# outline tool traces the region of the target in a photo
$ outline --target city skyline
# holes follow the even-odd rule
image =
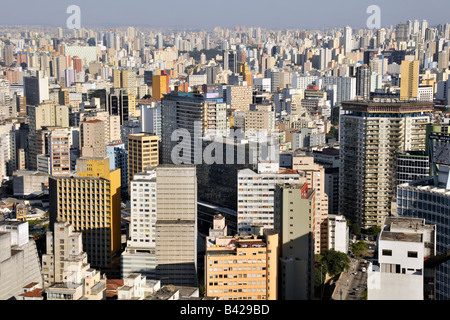
[[[278,10],[270,10],[271,5],[276,5],[273,1],[266,0],[257,2],[253,0],[242,2],[232,0],[222,6],[206,6],[198,0],[188,1],[172,0],[169,5],[150,3],[139,0],[128,1],[126,6],[122,5],[118,11],[116,6],[111,6],[103,0],[92,2],[84,1],[57,1],[46,7],[42,2],[35,2],[28,0],[23,0],[20,10],[20,16],[14,15],[15,6],[11,3],[4,3],[0,16],[1,25],[15,26],[20,25],[37,25],[66,28],[66,22],[70,14],[66,13],[67,8],[72,5],[79,6],[81,13],[81,27],[114,27],[127,26],[161,28],[203,28],[208,29],[216,27],[249,26],[277,29],[291,28],[321,30],[347,26],[355,28],[365,28],[367,20],[371,14],[366,12],[368,7],[374,5],[379,6],[381,13],[381,26],[395,25],[400,22],[410,20],[427,20],[430,26],[446,22],[446,9],[450,9],[450,3],[443,0],[429,0],[426,7],[418,0],[407,1],[401,0],[393,3],[386,0],[370,1],[359,1],[353,0],[344,2],[328,1],[324,3],[312,2],[304,3],[292,0],[286,0]],[[200,18],[193,19],[195,14],[200,14]],[[420,11],[416,10],[417,6],[422,6]],[[220,16],[215,13],[220,9]]]

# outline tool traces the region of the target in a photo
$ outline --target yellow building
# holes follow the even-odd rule
[[[137,93],[137,84],[136,71],[132,69],[113,69],[113,88],[118,89],[122,88],[127,90],[126,91],[128,95],[129,107],[128,113],[129,112],[131,116],[135,116],[136,99]]]
[[[419,60],[408,61],[410,60],[403,60],[401,64],[401,81],[400,96],[400,100],[408,101],[412,98],[418,98],[419,74]]]
[[[71,177],[49,177],[50,226],[57,221],[66,221],[72,224],[75,230],[83,233],[83,249],[88,255],[88,261],[95,268],[101,269],[105,273],[114,274],[118,271],[113,271],[113,257],[121,248],[121,178],[120,169],[109,171],[109,158],[79,158],[77,162],[77,174]]]
[[[207,243],[205,259],[205,283],[206,291],[205,295],[209,297],[217,297],[224,300],[277,300],[277,279],[278,257],[278,234],[272,232],[267,230],[264,238],[256,235],[248,236],[237,236],[233,237],[227,236],[211,237],[207,238]]]
[[[169,88],[168,84],[169,80],[169,76],[167,75],[153,75],[152,78],[152,98],[155,99],[160,100],[163,96],[163,94],[168,94],[169,92]]]
[[[148,166],[156,167],[159,163],[159,136],[146,133],[139,133],[135,134],[128,134],[128,177],[129,175],[128,184],[132,181],[135,174],[137,173],[144,172]]]

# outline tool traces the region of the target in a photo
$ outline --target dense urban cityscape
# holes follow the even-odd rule
[[[141,27],[84,27],[78,20],[76,5],[65,26],[23,25],[0,25],[0,300],[129,300],[236,301],[241,302],[283,300],[448,300],[450,296],[450,24],[445,21],[437,24],[412,19],[385,26],[368,23],[363,29],[344,25],[326,30],[284,29],[244,26],[186,29]],[[252,314],[268,314],[268,305],[253,305]],[[185,308],[180,314],[199,314],[202,310]],[[203,310],[208,317],[214,312]]]

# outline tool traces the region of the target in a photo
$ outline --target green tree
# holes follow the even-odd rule
[[[328,271],[328,267],[322,256],[318,255],[317,254],[315,259],[319,261],[315,263],[314,272],[314,285],[315,287],[319,287],[325,282]]]
[[[377,236],[380,231],[381,233],[381,227],[377,226],[373,226],[369,228],[367,232],[368,235]]]
[[[332,139],[336,137],[337,130],[336,129],[334,126],[331,126],[330,131],[326,134],[326,138],[328,139]]]
[[[368,248],[367,244],[363,241],[359,241],[359,242],[352,244],[352,250],[353,254],[357,257],[360,257]]]
[[[324,252],[323,255],[322,261],[326,264],[328,272],[331,276],[334,276],[340,273],[349,268],[350,260],[346,254],[332,249],[331,250]]]
[[[357,223],[353,223],[348,220],[347,219],[347,223],[349,226],[349,230],[351,234],[359,234],[361,233],[361,229],[359,225]]]

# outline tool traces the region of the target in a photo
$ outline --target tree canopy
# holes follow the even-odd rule
[[[325,252],[320,256],[316,256],[321,260],[316,263],[315,270],[316,279],[315,280],[316,283],[321,280],[321,273],[329,274],[330,276],[334,276],[348,269],[349,268],[350,260],[346,254],[342,252],[336,251],[332,249]],[[316,278],[319,276],[319,279]]]
[[[362,255],[368,248],[368,245],[363,241],[359,241],[359,242],[352,244],[352,251],[354,255],[358,257]]]

